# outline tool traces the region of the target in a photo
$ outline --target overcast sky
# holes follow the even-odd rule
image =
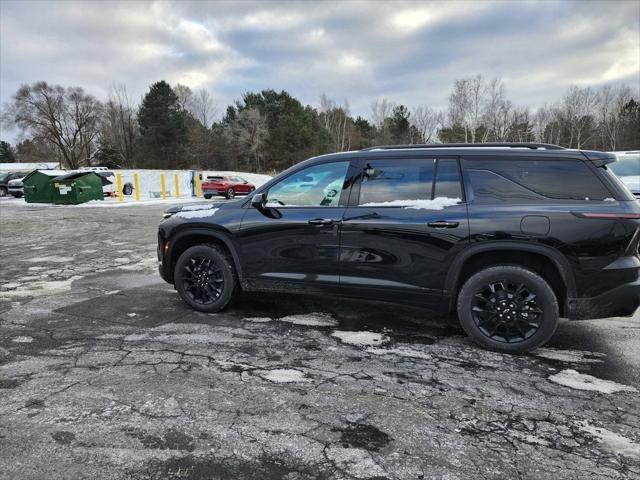
[[[353,113],[368,115],[372,100],[382,97],[411,106],[421,104],[444,108],[454,79],[479,73],[488,77],[501,76],[506,83],[508,95],[517,105],[538,106],[557,99],[570,84],[597,86],[621,82],[640,88],[640,1],[581,1],[351,2],[140,2],[0,1],[0,101],[7,102],[20,84],[42,80],[67,86],[78,85],[99,98],[105,98],[112,83],[124,83],[135,98],[140,98],[152,82],[162,79],[212,91],[221,109],[246,91],[266,88],[285,89],[308,104],[317,105],[322,92],[341,102],[348,98]]]

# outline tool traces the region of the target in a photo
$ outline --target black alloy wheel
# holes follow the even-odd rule
[[[199,311],[210,313],[220,311],[226,307],[238,289],[235,271],[231,261],[223,250],[215,245],[204,244],[188,248],[180,256],[175,266],[174,275],[174,284],[182,299],[193,308]]]
[[[471,275],[465,282],[459,292],[457,302],[457,311],[461,326],[474,341],[485,348],[507,353],[522,353],[535,349],[548,341],[557,328],[559,316],[559,307],[555,292],[549,283],[537,273],[518,265],[498,265],[481,270]]]

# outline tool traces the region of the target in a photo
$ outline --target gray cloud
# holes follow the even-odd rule
[[[478,73],[503,77],[513,102],[535,106],[557,99],[570,84],[589,85],[623,82],[640,88],[640,4],[636,1],[535,2],[505,1],[469,2],[179,2],[31,2],[0,1],[0,101],[7,102],[20,84],[43,80],[64,85],[79,85],[103,99],[113,83],[125,83],[134,97],[141,97],[152,82],[162,79],[212,91],[221,107],[241,96],[242,92],[265,88],[286,89],[306,103],[316,104],[322,92],[340,101],[348,98],[354,113],[367,115],[371,100],[384,96],[396,102],[443,107],[454,79]]]

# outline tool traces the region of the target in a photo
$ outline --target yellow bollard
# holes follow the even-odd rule
[[[175,198],[179,198],[180,197],[179,184],[179,179],[177,174],[174,174],[174,180],[175,194]]]
[[[139,180],[139,176],[136,172],[134,175],[134,192],[136,201],[140,201],[140,195]]]
[[[162,173],[160,174],[161,186],[161,191],[162,199],[165,200],[166,198],[166,192],[165,177],[164,173]]]
[[[124,201],[123,189],[122,182],[122,177],[120,173],[116,173],[116,184],[118,199],[119,203]]]
[[[196,197],[200,197],[201,195],[201,184],[200,175],[201,174],[197,173],[195,175],[195,193]]]

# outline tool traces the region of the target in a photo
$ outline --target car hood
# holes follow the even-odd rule
[[[22,186],[24,177],[23,178],[15,179],[10,180],[8,183],[9,186]]]

